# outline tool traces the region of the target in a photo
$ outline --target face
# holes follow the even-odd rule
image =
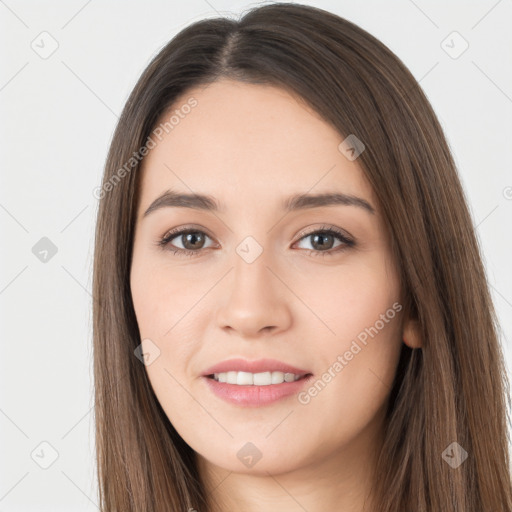
[[[402,339],[401,294],[387,230],[372,190],[358,164],[338,149],[343,137],[295,97],[280,88],[223,80],[187,92],[172,108],[178,109],[193,97],[198,102],[151,148],[143,164],[130,280],[134,306],[144,351],[149,353],[145,369],[155,393],[170,421],[186,442],[211,465],[242,473],[279,473],[317,464],[334,456],[357,457],[352,447],[361,447],[381,429],[383,415],[398,361]],[[306,371],[310,376],[294,383],[270,384],[275,389],[288,385],[294,391],[276,400],[257,404],[234,403],[219,396],[203,374],[213,365],[234,358],[247,360],[273,359]],[[190,202],[153,204],[166,190],[181,194],[202,194],[213,199],[201,207]],[[284,203],[290,196],[340,193],[341,201],[323,204],[310,200],[286,210]],[[262,390],[260,396],[268,396],[268,386],[252,386]],[[203,206],[218,203],[216,210]],[[253,465],[247,455],[259,460]],[[216,388],[229,386],[218,382]]]

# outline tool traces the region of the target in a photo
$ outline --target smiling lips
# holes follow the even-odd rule
[[[222,399],[232,404],[245,407],[262,406],[279,400],[283,398],[297,393],[313,375],[309,372],[273,359],[263,359],[255,361],[249,361],[241,359],[231,359],[220,363],[209,368],[203,372],[202,376],[213,393]]]

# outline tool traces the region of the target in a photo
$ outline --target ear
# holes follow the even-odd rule
[[[403,342],[408,346],[413,349],[422,347],[422,341],[420,337],[418,324],[417,320],[410,318],[404,321],[402,336]]]

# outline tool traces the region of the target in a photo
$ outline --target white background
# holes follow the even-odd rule
[[[152,57],[180,30],[197,19],[236,14],[258,3],[196,0],[184,2],[83,0],[34,2],[14,0],[0,0],[0,113],[1,145],[0,223],[2,240],[0,282],[2,345],[0,364],[0,511],[97,511],[92,404],[91,296],[93,239],[97,202],[91,191],[100,184],[106,154],[118,116],[135,82]],[[510,269],[512,209],[512,31],[512,2],[506,0],[434,2],[405,0],[390,2],[315,1],[305,2],[348,18],[377,37],[401,58],[421,84],[442,123],[459,168],[481,244],[495,305],[502,325],[502,340],[509,370],[512,366],[512,273]],[[470,45],[456,60],[447,54],[440,43],[456,30]],[[45,30],[59,43],[56,51],[44,60],[33,49]],[[31,251],[42,237],[50,238],[58,252],[44,264]],[[49,442],[59,456],[48,469],[42,469],[34,460],[50,460],[51,449],[40,442]],[[460,49],[458,40],[450,45]]]

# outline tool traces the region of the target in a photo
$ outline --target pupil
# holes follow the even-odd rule
[[[326,248],[326,246],[330,245],[331,244],[321,243],[323,242],[318,243],[318,238],[322,239],[326,237],[331,238],[332,240],[332,235],[326,234],[317,234],[312,236],[314,240],[312,245],[316,248]]]
[[[192,241],[191,243],[192,247],[189,248],[191,249],[195,249],[199,248],[195,245],[194,246],[194,241],[197,242],[196,238],[197,240],[198,238],[200,242],[202,237],[200,234],[194,233],[189,233],[183,236],[185,236],[186,243],[185,241],[184,245],[186,248],[190,241]]]

